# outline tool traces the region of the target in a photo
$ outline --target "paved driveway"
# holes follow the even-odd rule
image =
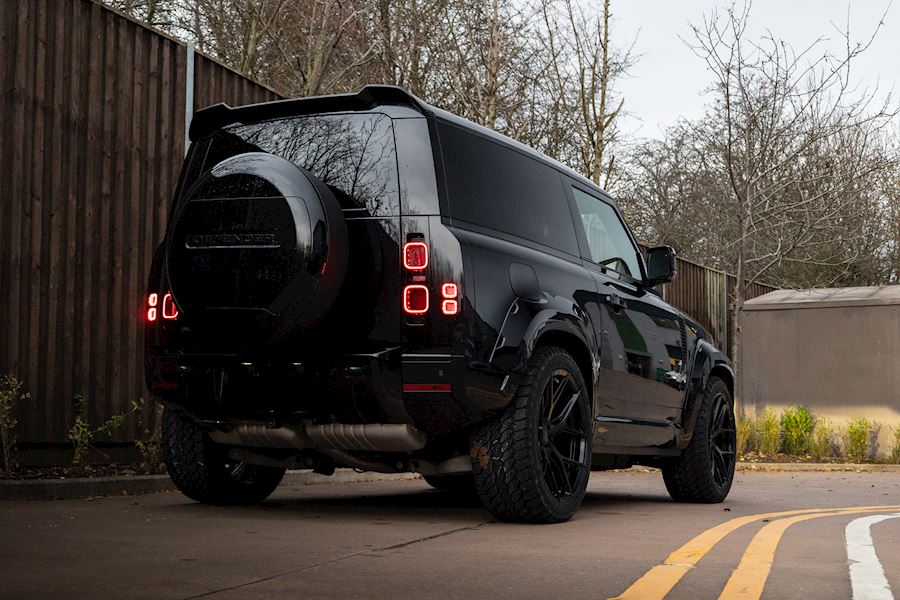
[[[280,488],[263,506],[234,508],[200,506],[175,493],[52,502],[0,503],[0,598],[288,598],[608,598],[627,593],[637,598],[800,598],[879,598],[891,598],[886,584],[900,591],[900,518],[888,518],[900,511],[900,475],[883,473],[740,473],[728,502],[722,505],[681,505],[670,502],[657,472],[594,473],[583,508],[570,523],[548,526],[514,525],[496,522],[478,504],[432,490],[421,480]],[[856,508],[835,514],[834,508]]]

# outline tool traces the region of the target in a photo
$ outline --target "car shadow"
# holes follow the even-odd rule
[[[348,495],[345,488],[329,490],[329,485],[316,486],[315,491],[308,488],[283,489],[259,505],[237,506],[212,506],[200,504],[183,497],[183,502],[162,506],[162,510],[183,514],[212,515],[216,514],[229,515],[240,514],[247,517],[265,519],[282,519],[286,517],[304,519],[338,518],[371,522],[404,520],[445,519],[456,521],[470,521],[474,524],[495,520],[475,495],[446,492],[432,489],[422,482],[422,486],[413,486],[403,491],[383,490],[360,483],[356,493]],[[650,504],[669,505],[673,504],[667,495],[635,494],[620,494],[588,491],[582,505],[582,510],[591,513],[626,513],[640,505],[642,511]]]

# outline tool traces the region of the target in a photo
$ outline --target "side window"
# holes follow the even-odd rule
[[[641,279],[642,275],[637,252],[623,224],[612,206],[605,202],[578,189],[573,187],[574,195],[582,221],[593,261],[598,264],[636,279]]]
[[[450,216],[454,221],[458,220],[510,234],[574,255],[578,255],[575,228],[560,175],[556,170],[517,151],[451,125],[438,123],[444,165]]]

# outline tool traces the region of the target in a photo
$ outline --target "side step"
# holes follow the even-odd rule
[[[218,443],[243,447],[352,450],[384,452],[412,452],[424,448],[427,442],[427,436],[410,425],[402,424],[335,424],[315,425],[308,421],[301,424],[274,428],[256,424],[240,424],[227,431],[212,431],[209,436]]]

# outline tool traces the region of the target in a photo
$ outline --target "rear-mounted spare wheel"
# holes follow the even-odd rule
[[[267,153],[251,152],[227,158],[205,173],[186,193],[175,220],[168,243],[167,272],[175,302],[199,345],[224,344],[223,350],[235,346],[247,350],[308,329],[321,320],[336,301],[346,272],[348,248],[346,227],[338,201],[324,183],[287,160]]]

